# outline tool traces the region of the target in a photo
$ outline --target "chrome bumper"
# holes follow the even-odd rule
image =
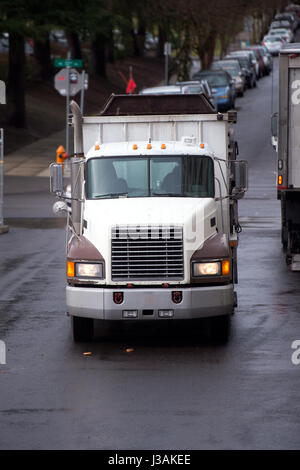
[[[138,320],[164,320],[158,316],[159,310],[173,310],[173,319],[192,319],[231,314],[234,306],[234,289],[232,284],[224,286],[176,288],[156,288],[122,289],[121,287],[111,288],[86,288],[66,286],[66,299],[67,313],[73,316],[83,317],[106,320],[123,320],[123,310],[138,310]],[[182,300],[178,305],[172,301],[172,291],[182,291]],[[113,296],[113,292],[123,292],[124,299],[121,305],[114,303]]]

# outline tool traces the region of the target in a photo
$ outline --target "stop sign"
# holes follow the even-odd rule
[[[64,68],[59,71],[55,76],[54,80],[55,88],[62,96],[66,96],[68,89],[67,79],[69,73],[69,95],[72,96],[76,95],[80,91],[82,87],[81,81],[81,77],[77,70],[73,68]]]

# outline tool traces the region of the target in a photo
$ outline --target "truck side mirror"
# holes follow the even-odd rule
[[[238,198],[242,198],[247,190],[248,188],[248,162],[244,160],[234,160],[236,161],[232,161],[233,169],[233,176],[234,182],[233,195]]]
[[[277,113],[273,113],[271,117],[271,143],[274,149],[277,151],[278,145],[278,113],[276,112]]]
[[[63,193],[63,166],[62,164],[52,163],[50,166],[50,192],[55,194],[59,196]]]

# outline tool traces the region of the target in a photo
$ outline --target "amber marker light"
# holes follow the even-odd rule
[[[137,144],[134,144],[132,148],[134,149],[132,150],[137,150],[138,148]]]
[[[282,175],[279,175],[278,178],[278,185],[281,186],[283,182],[283,178]]]
[[[230,261],[228,260],[222,260],[222,275],[229,275],[230,273]]]
[[[200,145],[200,149],[201,147],[202,149],[206,147],[205,146],[202,142]]]
[[[73,262],[68,261],[67,264],[67,277],[75,277],[75,263]]]
[[[166,145],[164,144],[162,144],[161,147],[161,149],[166,149]]]
[[[152,146],[149,142],[147,145],[147,149],[152,149]]]

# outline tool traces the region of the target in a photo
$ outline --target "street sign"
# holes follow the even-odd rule
[[[74,96],[80,91],[82,87],[81,78],[81,74],[76,71],[76,69],[70,68],[71,69],[65,68],[58,72],[55,76],[54,81],[55,89],[63,96],[67,96],[68,90],[68,75],[69,77],[69,96]]]
[[[80,59],[55,59],[54,62],[54,66],[57,67],[67,67],[82,68],[83,64],[83,61]]]
[[[167,42],[165,42],[164,45],[164,55],[166,56],[170,56],[171,54],[171,43]]]

